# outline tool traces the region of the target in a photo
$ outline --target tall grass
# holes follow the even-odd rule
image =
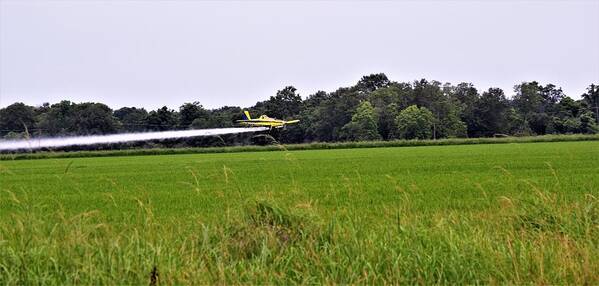
[[[115,150],[91,151],[56,152],[48,151],[21,153],[10,153],[0,154],[0,160],[42,159],[49,158],[103,157],[114,156],[168,155],[173,154],[220,153],[274,151],[286,150],[290,151],[297,150],[338,149],[363,148],[392,147],[425,146],[459,145],[478,144],[495,144],[518,143],[551,142],[586,141],[595,141],[599,140],[599,134],[590,135],[578,134],[573,135],[547,135],[541,136],[519,137],[487,138],[461,138],[430,140],[403,140],[381,141],[349,142],[345,142],[329,143],[323,142],[300,144],[294,144],[263,146],[242,146],[220,147],[190,148],[163,148],[141,149]]]
[[[326,220],[315,216],[305,209],[279,206],[269,201],[248,201],[238,215],[230,217],[221,224],[211,225],[180,219],[167,223],[154,220],[152,202],[137,200],[138,213],[122,224],[106,221],[102,213],[90,211],[68,216],[64,210],[30,203],[26,194],[6,193],[1,202],[18,208],[9,221],[0,221],[0,285],[43,284],[318,284],[326,283],[373,284],[397,283],[416,284],[558,284],[597,285],[599,281],[599,219],[598,199],[589,194],[575,203],[563,203],[553,193],[531,186],[532,195],[525,200],[506,197],[488,198],[489,210],[479,213],[448,211],[425,215],[410,208],[410,195],[398,188],[399,198],[393,211],[380,217],[381,225],[374,227],[363,221],[359,213],[338,214]]]
[[[167,284],[520,284],[599,285],[599,209],[597,195],[597,142],[398,149],[340,150],[326,152],[274,153],[224,155],[87,159],[3,162],[0,168],[0,285],[45,284]]]

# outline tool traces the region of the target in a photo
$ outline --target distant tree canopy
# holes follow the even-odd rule
[[[114,115],[121,123],[121,129],[133,132],[137,132],[146,130],[146,125],[148,114],[148,112],[143,108],[128,107],[124,107],[114,111]]]
[[[415,139],[459,137],[486,137],[498,134],[517,135],[531,135],[599,132],[599,86],[591,83],[585,92],[576,100],[568,96],[558,87],[552,84],[542,85],[535,81],[521,83],[514,86],[514,97],[508,98],[500,88],[491,88],[481,93],[470,83],[460,83],[456,85],[423,79],[412,82],[396,82],[389,80],[384,73],[363,76],[354,86],[340,88],[331,92],[319,91],[302,99],[294,86],[286,86],[268,99],[247,108],[255,117],[263,114],[282,119],[300,119],[300,123],[274,135],[282,143],[295,143],[321,141]],[[237,119],[242,119],[242,108],[228,106],[216,109],[205,109],[200,102],[184,103],[176,111],[165,107],[148,111],[143,108],[125,107],[113,110],[101,103],[74,103],[66,100],[51,105],[29,106],[22,103],[15,103],[0,110],[0,138],[20,138],[28,136],[83,135],[203,128],[232,127]]]
[[[28,128],[32,128],[36,124],[35,115],[35,109],[22,103],[15,103],[5,108],[0,109],[0,134],[7,134],[10,132],[19,133],[26,132]]]
[[[147,116],[145,121],[147,130],[160,131],[171,130],[175,129],[180,118],[177,113],[173,110],[169,109],[165,106],[161,108],[154,111],[149,112],[148,116]]]
[[[435,120],[433,113],[425,107],[419,107],[415,105],[411,105],[400,112],[396,119],[397,130],[396,131],[396,137],[403,139],[430,139],[433,134],[433,127]]]
[[[583,101],[586,107],[590,112],[595,114],[596,123],[599,124],[599,86],[594,84],[591,84],[587,89],[586,93],[582,95]]]
[[[194,102],[192,103],[186,103],[182,105],[179,109],[179,119],[178,123],[180,128],[188,128],[196,120],[203,120],[201,119],[207,120],[208,116],[208,113],[199,102]]]
[[[343,126],[342,131],[342,139],[346,140],[357,141],[378,140],[382,138],[379,134],[376,115],[373,106],[367,101],[363,101],[356,109],[350,122]]]

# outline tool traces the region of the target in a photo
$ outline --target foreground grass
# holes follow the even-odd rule
[[[453,283],[461,284],[484,283],[517,283],[597,285],[597,264],[597,200],[589,196],[579,204],[567,207],[546,207],[554,202],[541,193],[533,202],[513,201],[508,198],[498,202],[493,214],[483,217],[452,212],[427,218],[399,211],[397,227],[373,232],[364,226],[358,215],[337,217],[327,223],[316,222],[306,216],[296,216],[265,203],[255,203],[243,219],[229,221],[220,226],[188,223],[178,224],[158,224],[152,219],[151,208],[140,207],[147,214],[145,218],[132,221],[132,225],[120,228],[104,222],[95,211],[68,217],[59,211],[43,217],[22,214],[13,216],[13,225],[3,224],[1,228],[3,239],[0,262],[2,284],[115,284],[147,284],[154,280],[165,284],[244,283],[272,284],[311,283]],[[402,219],[411,221],[403,226]]]
[[[426,284],[523,283],[593,285],[599,283],[599,214],[597,196],[599,192],[599,142],[566,142],[522,144],[422,147],[285,152],[65,159],[2,162],[0,168],[0,284],[132,284],[217,283],[236,284],[259,283],[395,283]]]
[[[113,150],[57,152],[50,151],[22,152],[0,154],[0,160],[44,159],[51,158],[107,157],[120,156],[159,155],[220,153],[274,151],[286,150],[286,151],[309,150],[366,148],[393,147],[434,146],[457,145],[486,144],[527,143],[550,142],[599,141],[599,134],[574,134],[570,135],[551,135],[520,137],[478,138],[457,138],[430,140],[402,140],[380,141],[350,142],[326,143],[328,142],[316,143],[258,146],[207,147],[195,148],[162,148]]]

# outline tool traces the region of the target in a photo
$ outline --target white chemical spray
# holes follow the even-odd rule
[[[156,132],[136,133],[131,133],[107,135],[66,137],[54,138],[31,138],[31,139],[0,141],[0,151],[16,150],[23,149],[34,149],[58,147],[101,144],[118,143],[140,141],[165,139],[220,135],[253,132],[264,131],[269,129],[266,127],[252,127],[248,128],[227,128],[207,129],[193,130],[171,131]]]

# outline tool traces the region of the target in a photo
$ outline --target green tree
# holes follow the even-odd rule
[[[124,107],[114,111],[113,115],[120,121],[122,130],[131,132],[135,132],[144,131],[146,128],[146,117],[148,116],[148,112],[144,108],[128,107]]]
[[[490,88],[485,92],[483,93],[475,108],[475,114],[478,119],[476,136],[492,136],[497,133],[504,133],[508,130],[507,113],[509,107],[509,103],[502,89],[496,88]]]
[[[580,132],[583,133],[591,133],[591,134],[595,133],[599,133],[599,124],[596,123],[592,113],[590,112],[586,112],[582,114],[581,114],[579,118],[580,122],[581,122],[580,127]]]
[[[594,84],[591,84],[587,89],[586,93],[582,95],[582,97],[584,101],[587,105],[590,110],[594,113],[595,117],[596,123],[599,124],[599,86]]]
[[[376,140],[381,138],[378,132],[377,120],[374,108],[368,101],[364,101],[358,106],[353,115],[351,120],[348,124],[344,125],[341,131],[342,137],[347,140],[357,141]]]
[[[75,134],[87,135],[90,134],[106,134],[115,133],[119,127],[120,124],[109,107],[104,104],[98,103],[83,103],[75,105],[74,117],[72,121],[71,131]]]
[[[524,115],[526,120],[530,114],[540,112],[543,101],[540,91],[542,87],[538,82],[535,81],[531,82],[525,82],[521,84],[514,87],[515,95],[513,99],[514,105],[520,113]]]
[[[595,133],[599,125],[599,87],[593,83],[579,101],[565,96],[561,89],[552,84],[542,85],[535,81],[522,83],[514,87],[516,94],[512,100],[507,99],[501,89],[490,89],[481,95],[471,83],[462,83],[455,85],[422,79],[417,81],[400,83],[391,81],[382,73],[363,76],[354,86],[339,88],[333,92],[317,92],[303,101],[293,86],[287,86],[265,101],[259,102],[248,110],[255,116],[264,114],[283,119],[298,118],[300,123],[275,135],[280,142],[293,143],[319,141],[389,139],[398,137],[407,138],[435,138],[468,136],[472,137],[489,136],[499,133],[526,135],[552,133]],[[63,101],[58,103],[32,107],[17,103],[0,110],[0,137],[10,131],[12,137],[23,136],[24,125],[34,134],[46,136],[84,134],[100,134],[118,131],[170,130],[177,128],[213,128],[234,126],[235,121],[242,118],[242,108],[229,106],[207,111],[197,102],[183,104],[176,112],[165,107],[148,113],[144,108],[125,107],[110,113],[110,108],[100,103],[75,104],[69,101]],[[420,125],[411,123],[410,117],[405,118],[403,125],[399,126],[400,111],[414,111],[413,105],[418,106],[418,111],[427,110],[424,123]],[[221,137],[228,142],[241,142],[243,136],[232,135]],[[372,106],[374,112],[363,112],[366,101]],[[203,144],[203,141],[187,140],[180,144]],[[372,132],[372,126],[377,126],[377,132]],[[370,118],[375,118],[375,124],[371,124]],[[411,132],[416,129],[424,132]],[[365,113],[369,116],[360,117]]]
[[[455,104],[457,108],[457,112],[453,114],[459,114],[461,121],[465,123],[466,127],[466,132],[469,137],[476,136],[478,125],[478,119],[476,115],[475,111],[478,101],[480,98],[478,91],[471,83],[459,83],[456,87],[452,89],[450,95],[451,99]]]
[[[378,131],[382,138],[382,139],[387,140],[393,138],[393,131],[397,129],[395,118],[397,117],[399,108],[395,103],[392,103],[387,105],[379,106],[375,108],[376,116],[378,119]]]
[[[569,97],[565,97],[559,102],[555,116],[562,117],[577,117],[580,113],[582,108],[581,103],[580,101],[576,101]]]
[[[437,81],[428,82],[426,79],[414,82],[413,102],[411,104],[424,107],[430,110],[435,119],[435,123],[433,127],[433,138],[452,137],[461,137],[466,136],[466,127],[460,118],[460,107],[458,103],[451,99],[451,95],[453,88],[447,84],[442,87],[441,83]]]
[[[522,136],[530,136],[532,133],[529,126],[524,120],[522,114],[517,111],[513,106],[509,106],[509,100],[506,99],[506,104],[508,106],[504,111],[502,116],[503,116],[502,122],[496,126],[491,128],[500,128],[493,133],[502,133],[515,135]],[[488,121],[481,121],[479,127],[480,129],[477,136],[492,136],[490,130],[483,129],[480,127],[489,128],[490,125]],[[499,104],[499,108],[504,108],[503,104]]]
[[[51,105],[47,110],[47,111],[39,115],[39,127],[43,135],[53,136],[58,135],[74,134],[77,129],[75,122],[76,104],[65,100]]]
[[[196,122],[196,126],[199,125],[199,122],[205,122],[208,116],[209,116],[208,111],[204,109],[200,103],[196,101],[197,102],[183,104],[179,109],[179,127],[183,128],[187,128],[191,126],[194,121],[199,120]]]
[[[539,86],[539,91],[542,101],[541,106],[539,112],[544,113],[552,114],[556,112],[557,108],[557,104],[566,97],[561,88],[559,88],[552,84],[548,84],[544,86]]]
[[[400,83],[391,83],[390,85],[373,91],[368,97],[368,101],[372,103],[375,109],[378,120],[379,133],[384,140],[391,139],[394,135],[393,133],[397,128],[395,124],[395,119],[400,111],[408,106],[412,91],[410,84]]]
[[[380,73],[376,74],[372,74],[367,76],[363,76],[360,81],[356,84],[355,89],[360,92],[369,93],[382,88],[388,87],[391,83],[387,77],[384,73]]]
[[[514,87],[516,93],[513,99],[513,103],[516,108],[521,114],[524,121],[534,133],[541,135],[546,133],[550,127],[551,119],[559,110],[559,102],[566,97],[561,89],[552,84],[548,84],[545,86],[540,85],[537,81],[533,81],[531,82],[525,82]]]
[[[17,133],[22,133],[26,131],[33,129],[36,122],[34,108],[23,103],[14,103],[4,108],[0,109],[0,135],[4,135],[10,132]]]
[[[548,114],[544,113],[530,113],[527,118],[528,125],[533,132],[538,135],[543,135],[547,133],[549,127],[550,117]]]
[[[351,121],[352,113],[347,111],[355,110],[360,103],[358,93],[350,88],[341,88],[336,91],[328,94],[320,93],[316,96],[308,98],[304,104],[306,108],[302,113],[300,124],[305,127],[306,134],[309,138],[313,138],[317,141],[332,141],[341,140],[343,135],[341,130],[345,125]],[[305,125],[310,122],[312,125]]]
[[[438,119],[440,128],[437,132],[436,126],[433,126],[434,138],[444,137],[448,137],[453,138],[457,137],[461,138],[463,137],[467,137],[467,126],[460,118],[460,114],[458,110],[452,107],[444,117]]]
[[[113,111],[105,104],[92,102],[77,104],[67,101],[61,101],[61,102],[42,109],[39,115],[39,128],[42,132],[42,134],[51,136],[58,135],[75,135],[102,134],[115,133],[120,127],[120,121],[113,115]]]
[[[241,108],[237,107],[226,106],[210,111],[206,120],[204,121],[200,119],[191,123],[194,128],[209,128],[230,127],[234,126],[235,119],[236,120],[242,119],[242,114],[243,112]]]
[[[396,119],[397,131],[397,137],[403,139],[430,139],[432,135],[432,129],[435,119],[431,111],[424,107],[419,107],[415,105],[411,105],[400,112]]]
[[[146,127],[148,130],[161,131],[170,130],[174,129],[177,124],[177,116],[174,110],[170,110],[165,106],[155,111],[151,111],[146,118]]]
[[[283,89],[278,91],[275,96],[271,96],[271,98],[264,103],[264,107],[266,114],[272,117],[283,119],[288,119],[297,116],[299,113],[301,108],[302,100],[300,95],[296,93],[296,89],[292,86],[288,86]]]
[[[323,91],[319,91],[312,95],[311,95],[305,100],[299,117],[300,121],[299,125],[304,131],[304,141],[328,141],[332,140],[332,134],[333,126],[326,112],[331,109],[332,101],[330,94]]]

